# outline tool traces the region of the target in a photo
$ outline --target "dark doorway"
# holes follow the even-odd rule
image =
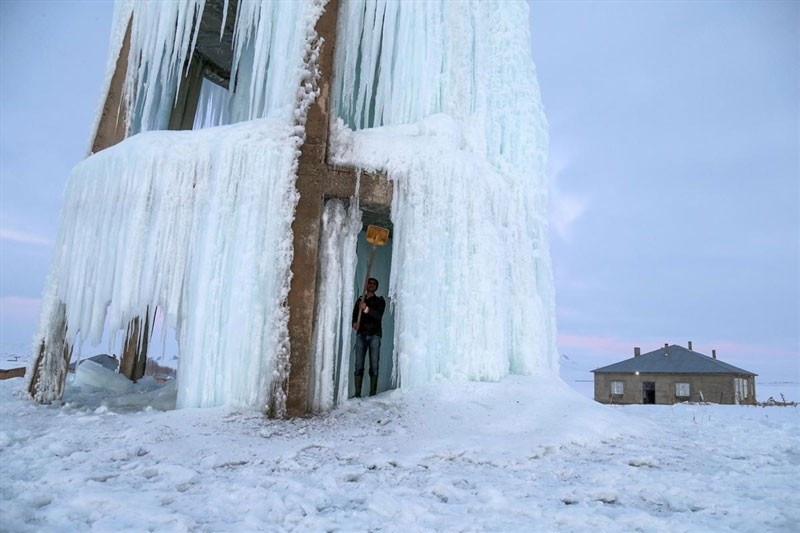
[[[655,382],[643,382],[643,404],[656,404],[655,397]]]
[[[376,294],[385,298],[386,306],[382,321],[382,336],[380,349],[379,370],[377,385],[377,393],[397,388],[394,369],[394,318],[393,311],[388,295],[391,273],[392,259],[392,236],[391,232],[387,245],[377,247],[369,276],[379,280],[379,287]],[[366,279],[366,269],[372,247],[366,240],[366,227],[371,224],[393,231],[393,225],[386,212],[379,207],[367,205],[361,205],[363,228],[358,237],[356,253],[357,259],[353,284],[355,292],[349,301],[354,303],[358,297],[363,291]],[[355,392],[355,386],[353,382],[355,367],[355,349],[356,335],[352,334],[351,338],[350,387],[348,397],[352,397]],[[370,379],[368,371],[365,371],[364,384],[361,391],[364,396],[369,392],[368,383]],[[348,320],[347,326],[351,325]]]

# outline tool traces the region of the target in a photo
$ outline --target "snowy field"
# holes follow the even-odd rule
[[[69,385],[63,406],[39,406],[21,396],[22,378],[0,381],[0,530],[7,531],[442,531],[798,531],[800,517],[800,413],[796,407],[750,407],[699,405],[604,407],[560,384],[539,378],[514,377],[498,383],[445,384],[411,392],[395,391],[348,404],[326,415],[287,421],[268,420],[258,414],[218,408],[160,411],[174,401],[174,390],[140,386],[131,394],[115,397]]]

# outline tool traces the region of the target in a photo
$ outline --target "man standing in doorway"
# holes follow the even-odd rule
[[[366,352],[369,350],[370,397],[377,393],[378,374],[382,329],[381,321],[385,308],[385,299],[374,294],[378,290],[379,281],[374,278],[368,278],[365,295],[357,300],[353,310],[352,327],[357,331],[355,348],[356,352],[355,377],[355,396],[360,399],[364,373]]]

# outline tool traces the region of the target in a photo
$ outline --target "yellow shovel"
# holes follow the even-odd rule
[[[372,248],[368,262],[365,280],[361,299],[363,300],[366,296],[367,284],[370,277],[370,273],[377,247],[386,245],[388,241],[389,233],[388,229],[372,225],[368,225],[367,230],[366,239],[368,243],[372,244]],[[360,328],[360,322],[362,311],[359,309],[357,324]]]

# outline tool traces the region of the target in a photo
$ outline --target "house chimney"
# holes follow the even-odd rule
[[[639,357],[641,355],[640,348],[641,347],[634,347],[634,355],[635,357]]]
[[[716,354],[716,350],[714,349],[712,349],[712,358],[715,359],[717,358]]]
[[[692,341],[688,341],[688,350],[693,351],[693,348]]]
[[[665,343],[664,348],[664,355],[667,356],[669,355],[668,348],[669,347],[668,343]]]

